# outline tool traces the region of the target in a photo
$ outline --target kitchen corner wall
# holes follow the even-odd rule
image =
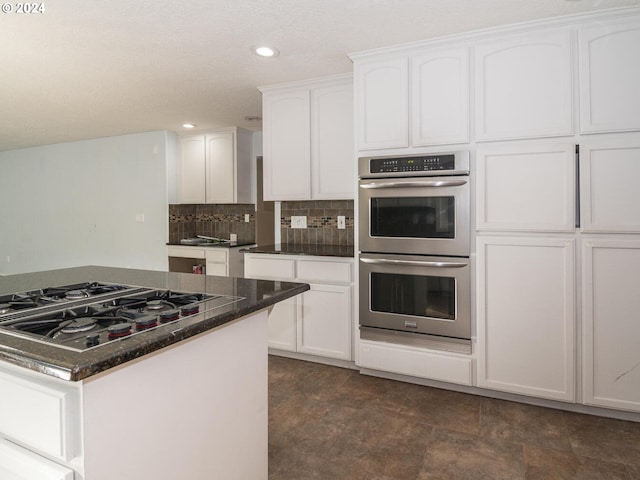
[[[169,243],[179,243],[182,238],[192,238],[200,235],[228,239],[231,233],[235,233],[239,243],[255,243],[255,205],[251,204],[169,204]],[[245,217],[248,213],[250,222],[245,222]]]
[[[281,230],[281,243],[317,245],[354,245],[354,200],[318,200],[316,201],[304,201],[282,202],[280,226]],[[307,216],[307,229],[291,229],[291,216]],[[337,229],[337,219],[339,215],[345,216],[345,229]]]

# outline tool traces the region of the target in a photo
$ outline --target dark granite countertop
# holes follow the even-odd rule
[[[256,244],[254,243],[241,243],[237,242],[217,243],[190,244],[176,243],[167,242],[166,245],[169,246],[192,247],[199,248],[230,248],[248,246]]]
[[[308,284],[225,277],[106,267],[89,266],[0,277],[0,294],[12,293],[68,284],[96,281],[131,285],[144,287],[245,297],[239,301],[193,317],[178,320],[130,337],[122,341],[113,341],[82,352],[69,350],[0,332],[0,360],[65,380],[78,381],[107,370],[265,308],[310,289]]]
[[[353,245],[336,245],[326,244],[318,245],[296,244],[276,244],[274,245],[264,245],[246,249],[241,251],[248,253],[274,254],[293,255],[326,256],[341,257],[349,257],[353,258],[355,253]]]

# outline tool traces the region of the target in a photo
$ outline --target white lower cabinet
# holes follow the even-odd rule
[[[640,315],[640,297],[638,289],[640,282],[640,241],[637,237],[633,240],[623,239],[587,239],[583,245],[583,328],[582,332],[583,350],[583,396],[584,404],[640,412]]]
[[[543,398],[573,402],[575,398],[575,287],[574,276],[575,240],[567,238],[495,237],[477,237],[478,252],[477,309],[478,362],[477,383],[480,387]]]
[[[352,360],[353,300],[353,271],[354,267],[353,258],[294,256],[247,253],[245,257],[245,277],[310,283],[310,290],[301,295],[279,303],[270,311],[268,324],[269,338],[269,347],[274,349],[348,361]]]

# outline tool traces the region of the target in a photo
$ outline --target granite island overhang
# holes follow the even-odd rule
[[[0,295],[76,283],[97,281],[142,287],[238,297],[238,301],[201,313],[193,318],[181,319],[121,341],[113,341],[85,351],[73,351],[4,332],[0,329],[0,360],[65,380],[78,381],[220,326],[299,294],[309,289],[307,284],[153,271],[95,266],[87,266],[0,277]]]

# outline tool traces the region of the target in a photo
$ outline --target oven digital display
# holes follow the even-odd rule
[[[444,154],[442,155],[435,155],[412,157],[386,158],[375,158],[370,160],[370,173],[392,173],[409,172],[432,171],[440,171],[455,170],[455,154]]]

